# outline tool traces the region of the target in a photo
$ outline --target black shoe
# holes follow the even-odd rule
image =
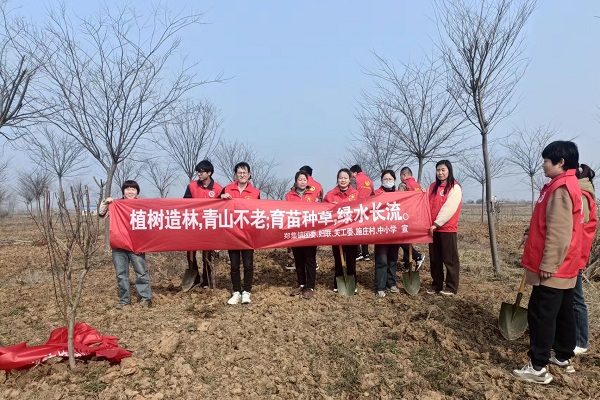
[[[363,260],[366,261],[370,261],[370,256],[371,255],[367,254],[363,256]]]

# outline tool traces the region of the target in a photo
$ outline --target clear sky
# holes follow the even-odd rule
[[[221,72],[230,79],[227,83],[204,86],[195,94],[211,99],[222,111],[224,137],[241,139],[253,144],[267,158],[274,157],[280,164],[279,175],[292,177],[297,168],[307,163],[314,168],[314,176],[328,191],[335,183],[335,175],[347,147],[350,133],[358,128],[353,114],[361,91],[372,86],[372,80],[364,71],[374,66],[372,51],[390,60],[405,62],[421,60],[424,53],[433,51],[437,33],[431,1],[374,0],[370,1],[284,1],[172,0],[167,3],[172,10],[193,9],[205,11],[204,25],[192,28],[182,35],[182,49],[199,62],[199,75],[209,77]],[[515,126],[533,126],[550,123],[559,127],[557,139],[575,138],[580,147],[581,160],[600,166],[600,61],[600,17],[600,1],[582,0],[577,2],[541,1],[526,28],[526,54],[531,63],[516,91],[521,100],[515,113],[492,132],[492,138],[506,135]],[[495,180],[494,194],[501,198],[528,199],[528,187],[516,177]],[[35,21],[43,21],[44,13],[41,0],[20,0],[9,2],[19,14],[28,15]],[[96,1],[65,0],[67,7],[82,14],[97,8]],[[477,198],[480,192],[476,183],[465,184],[465,198]],[[147,1],[130,1],[131,5],[143,11]],[[183,193],[183,189],[170,191],[173,197]]]

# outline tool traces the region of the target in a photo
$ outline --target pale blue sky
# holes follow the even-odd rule
[[[314,175],[328,191],[335,183],[335,174],[344,155],[350,132],[358,128],[353,113],[362,89],[368,89],[373,80],[363,72],[374,65],[372,51],[390,60],[407,62],[420,60],[425,52],[432,52],[437,34],[431,1],[376,0],[372,1],[196,1],[172,0],[167,3],[172,10],[193,8],[205,11],[204,24],[184,32],[182,49],[199,62],[199,75],[208,77],[221,72],[232,79],[228,83],[201,87],[196,94],[209,98],[221,109],[224,120],[223,133],[225,137],[243,139],[253,144],[267,157],[273,156],[280,164],[280,175],[292,177],[299,166],[309,163],[314,169]],[[578,2],[542,1],[526,28],[526,55],[530,60],[530,65],[517,90],[521,100],[516,112],[492,132],[492,137],[506,135],[515,126],[549,124],[557,125],[560,139],[578,138],[582,160],[600,165],[599,149],[600,63],[600,17],[600,1],[584,0]],[[512,178],[496,180],[494,194],[501,198],[529,198],[527,185],[518,183]],[[44,16],[41,0],[21,0],[10,2],[13,7],[22,5],[15,11],[38,21]],[[97,8],[95,1],[65,0],[66,6],[81,13]],[[475,183],[465,184],[465,198],[477,198],[480,190]],[[137,8],[143,11],[147,1],[130,1]],[[172,196],[179,196],[183,189],[170,191]]]

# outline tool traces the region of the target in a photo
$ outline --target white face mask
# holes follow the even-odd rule
[[[390,189],[394,187],[395,186],[395,182],[393,181],[383,181],[382,184],[383,187],[387,189]]]

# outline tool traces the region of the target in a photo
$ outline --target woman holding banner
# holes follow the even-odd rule
[[[304,246],[300,247],[293,247],[292,251],[294,258],[296,274],[297,274],[298,286],[289,294],[292,296],[302,295],[303,299],[311,299],[314,293],[316,278],[316,256],[317,246]],[[287,201],[297,201],[314,203],[319,202],[318,193],[314,190],[309,190],[308,181],[309,176],[306,171],[300,170],[295,175],[295,182],[291,191],[284,196]]]
[[[350,179],[351,175],[350,170],[346,168],[341,168],[337,174],[337,186],[328,192],[323,199],[323,203],[331,203],[335,204],[352,201],[358,199],[358,191],[350,185]],[[347,275],[355,275],[356,271],[356,265],[357,245],[343,245],[342,248],[346,262],[347,270]],[[334,292],[338,292],[336,276],[342,276],[343,272],[341,255],[338,244],[332,247],[334,262],[334,267],[335,271],[334,280]]]

